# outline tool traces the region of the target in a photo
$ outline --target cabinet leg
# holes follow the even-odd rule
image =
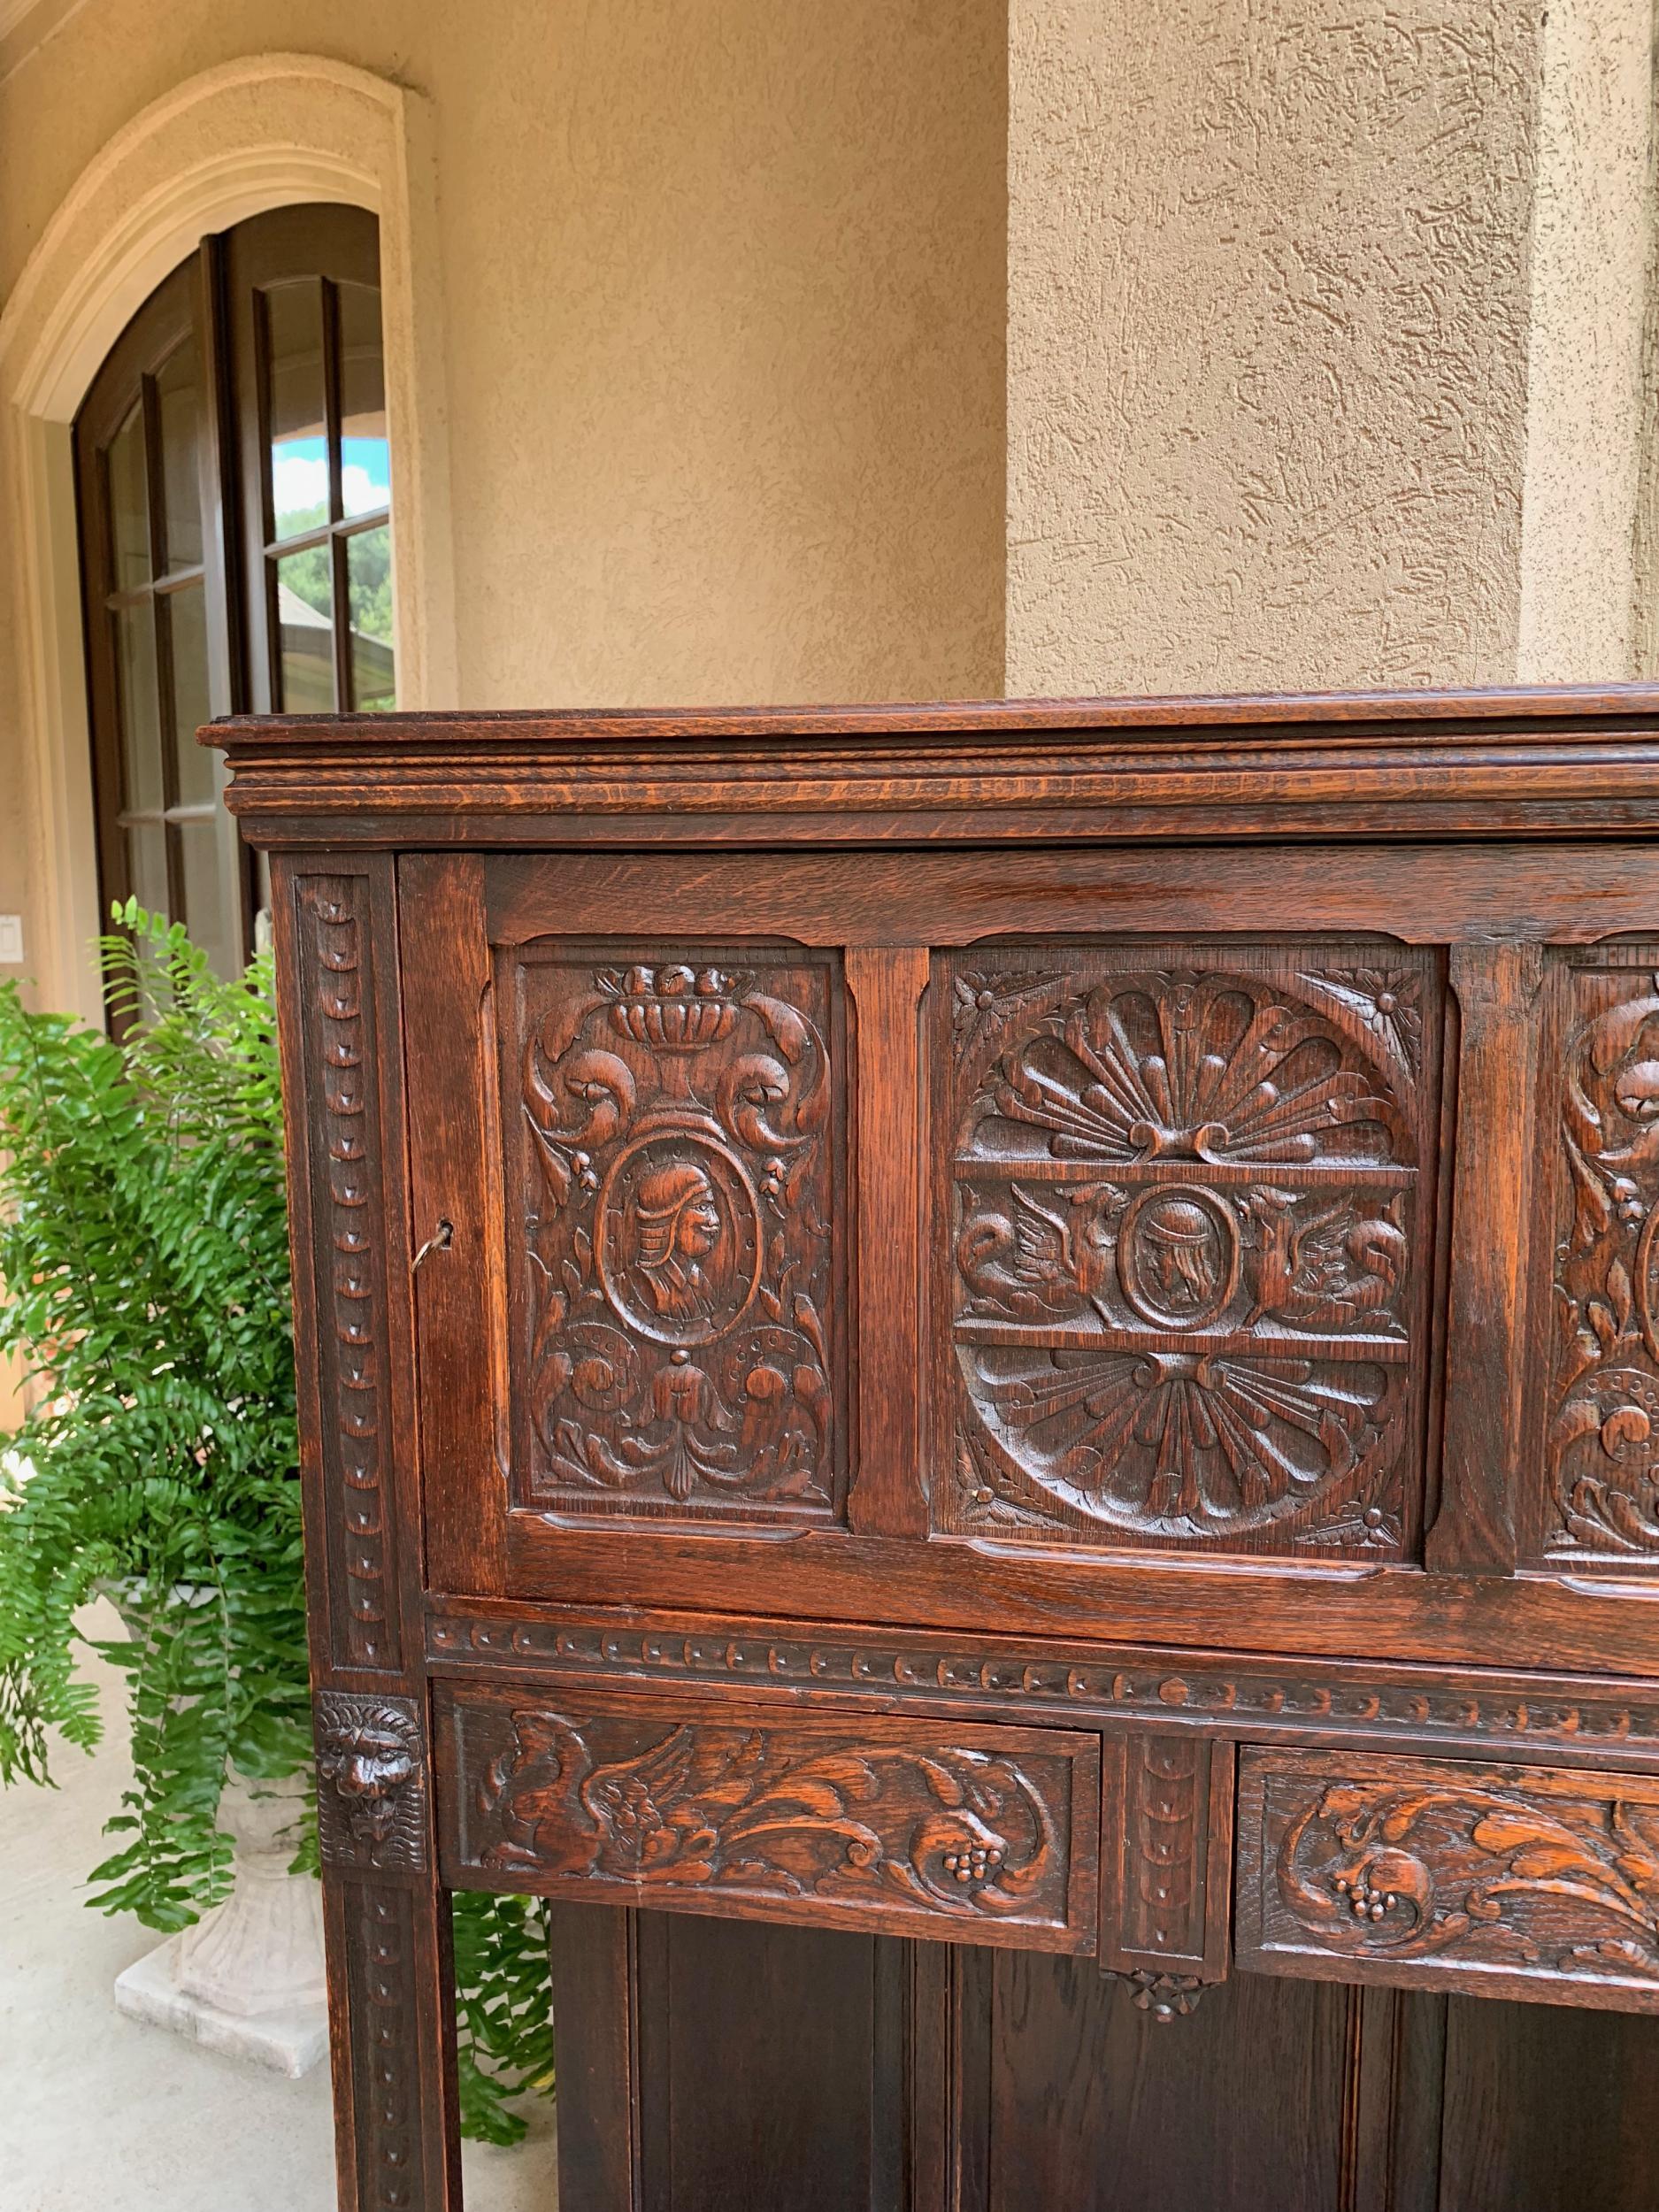
[[[637,2092],[640,2003],[639,1916],[630,1909],[584,1905],[555,1905],[551,1910],[550,1954],[558,2083],[558,2164],[560,2204],[565,2212],[640,2212],[643,2201],[640,2137],[641,2106]]]
[[[427,1875],[325,1870],[324,1888],[340,2212],[462,2212],[455,2072],[454,2000],[449,1897]]]

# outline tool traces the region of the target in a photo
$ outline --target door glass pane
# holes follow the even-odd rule
[[[280,635],[279,710],[292,712],[333,711],[334,707],[332,583],[328,547],[323,544],[275,561],[277,617]]]
[[[186,804],[211,802],[216,791],[213,756],[196,741],[196,730],[211,718],[208,681],[205,598],[200,585],[167,594],[163,603],[171,626],[173,718],[176,800]]]
[[[119,609],[114,615],[119,715],[124,768],[124,809],[130,812],[155,812],[165,802],[154,626],[153,603],[147,598],[135,605]]]
[[[148,495],[142,408],[135,404],[108,448],[106,462],[113,580],[117,590],[127,590],[145,584],[150,578]]]
[[[380,293],[378,288],[343,281],[337,286],[341,354],[342,453],[342,506],[347,518],[389,507],[389,450],[387,434]]]
[[[227,835],[220,821],[210,818],[180,823],[177,829],[181,849],[184,911],[182,918],[195,942],[207,953],[212,969],[222,977],[232,977],[241,970],[241,924],[234,905],[234,890],[227,879]]]
[[[174,570],[200,564],[204,556],[200,485],[197,472],[200,424],[198,364],[195,342],[190,339],[175,349],[157,374],[156,388],[162,449],[165,565]]]
[[[353,705],[360,711],[387,711],[396,704],[395,664],[392,638],[390,525],[383,524],[347,539]]]
[[[165,916],[171,914],[165,851],[166,831],[158,824],[129,828],[127,836],[132,894],[147,911]]]
[[[320,280],[309,279],[272,286],[264,294],[272,504],[275,538],[295,536],[329,519],[329,495]]]

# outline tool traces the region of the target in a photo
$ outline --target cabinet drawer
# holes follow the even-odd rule
[[[1236,1960],[1242,1968],[1335,1979],[1444,1988],[1621,2009],[1659,2011],[1659,1780],[1624,1775],[1333,1753],[1246,1748],[1240,1761]]]
[[[562,1897],[1070,1953],[1090,1952],[1096,1934],[1100,1778],[1099,1740],[1078,1733],[818,1714],[793,1708],[591,1699],[537,1690],[435,1685],[440,1814],[444,1879],[452,1886],[514,1888]]]

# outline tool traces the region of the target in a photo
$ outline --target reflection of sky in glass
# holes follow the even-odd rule
[[[386,438],[345,438],[342,443],[343,508],[347,516],[369,512],[389,505],[389,449]]]
[[[273,499],[280,536],[292,534],[326,518],[328,495],[326,446],[322,437],[282,441],[273,461]],[[346,438],[342,444],[343,507],[349,516],[373,511],[389,505],[389,452],[385,439]]]

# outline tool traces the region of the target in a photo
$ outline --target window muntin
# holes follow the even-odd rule
[[[221,973],[234,973],[250,951],[263,883],[222,803],[223,764],[195,741],[201,723],[227,711],[388,710],[396,700],[391,611],[390,485],[376,226],[361,210],[310,207],[280,210],[209,241],[151,296],[111,350],[76,420],[75,436],[101,886],[104,905],[128,895],[186,924]]]

